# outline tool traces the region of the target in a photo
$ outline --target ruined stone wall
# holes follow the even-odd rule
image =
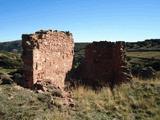
[[[117,43],[102,41],[104,42],[94,42],[86,47],[85,54],[85,58],[83,66],[83,71],[82,69],[83,75],[83,79],[85,83],[90,84],[93,86],[103,86],[108,85],[111,87],[115,86],[114,85],[129,81],[131,77],[130,72],[127,66],[127,64],[125,60],[126,58],[125,53],[125,49],[121,42],[115,42]]]
[[[74,45],[73,41],[72,34],[68,32],[61,32],[49,30],[47,31],[40,30],[42,31],[35,32],[35,34],[28,34],[22,35],[22,42],[23,52],[22,57],[24,64],[24,78],[26,81],[26,87],[31,87],[38,81],[48,81],[55,85],[59,87],[64,87],[64,81],[66,77],[66,74],[71,70],[72,66],[73,57],[74,51]]]

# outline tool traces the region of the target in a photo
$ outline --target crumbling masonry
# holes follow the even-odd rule
[[[127,66],[125,52],[125,48],[122,42],[118,42],[114,43],[115,42],[108,42],[104,41],[102,42],[93,42],[93,43],[88,45],[85,50],[85,58],[83,66],[81,71],[82,73],[82,78],[85,83],[96,87],[99,86],[103,86],[108,85],[112,88],[115,86],[113,85],[117,85],[123,82],[127,82],[130,81],[131,77],[131,76],[130,72]]]
[[[24,64],[24,78],[26,82],[26,87],[27,87],[31,88],[36,82],[41,81],[48,81],[53,84],[54,84],[58,87],[64,88],[64,83],[67,73],[71,70],[72,66],[73,57],[74,51],[74,44],[72,36],[72,34],[68,32],[61,32],[49,30],[47,31],[40,30],[42,31],[35,32],[35,34],[26,34],[22,35],[22,44],[23,50],[22,57]]]

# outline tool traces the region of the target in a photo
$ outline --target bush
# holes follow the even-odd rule
[[[12,84],[13,82],[13,81],[10,77],[10,75],[2,73],[0,73],[0,76],[1,84]]]

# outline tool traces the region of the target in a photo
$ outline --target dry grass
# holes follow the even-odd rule
[[[160,59],[160,51],[149,51],[145,52],[127,52],[127,56],[132,57],[146,58],[153,58]]]
[[[160,100],[160,96],[158,91],[160,91],[160,80],[158,79],[151,80],[147,81],[140,80],[136,78],[133,79],[133,83],[132,85],[126,84],[116,88],[113,93],[107,88],[103,88],[100,92],[96,93],[96,92],[90,89],[87,89],[83,87],[79,87],[77,90],[73,91],[74,97],[77,101],[78,106],[77,108],[76,119],[94,119],[98,120],[105,119],[119,119],[124,120],[145,119],[160,119],[160,105],[159,107]]]
[[[54,99],[49,95],[38,93],[38,94],[26,89],[16,85],[0,85],[0,119],[7,120],[66,120],[82,120],[80,119],[89,120],[108,120],[112,119],[125,120],[133,120],[137,119],[144,120],[142,119],[149,120],[160,120],[160,79],[156,79],[144,81],[145,80],[139,80],[138,78],[134,78],[132,84],[124,84],[120,87],[116,87],[112,93],[109,88],[104,88],[100,91],[95,91],[89,88],[81,86],[79,88],[72,90],[72,95],[75,102],[75,107],[71,108],[72,107],[65,107],[62,105],[58,105],[61,101]],[[55,102],[57,104],[51,104]]]

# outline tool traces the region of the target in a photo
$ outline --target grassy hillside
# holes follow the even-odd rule
[[[127,52],[127,57],[129,64],[132,70],[133,69],[136,67],[141,68],[147,67],[151,67],[158,72],[159,70],[160,72],[160,51],[147,51],[143,52],[145,51],[140,52],[136,51],[138,52]]]
[[[112,93],[109,88],[104,88],[98,92],[93,91],[92,89],[81,86],[79,88],[71,90],[73,99],[76,105],[72,107],[64,106],[62,103],[62,99],[56,98],[50,94],[42,93],[36,93],[30,90],[20,87],[15,84],[9,85],[0,85],[0,119],[3,120],[114,120],[112,119],[119,120],[160,120],[160,94],[159,96],[160,88],[160,79],[145,81],[135,78],[132,84],[124,84],[123,86],[117,87]]]
[[[4,42],[0,42],[0,51],[4,51],[13,52],[20,52],[21,50],[21,41],[19,40],[15,40],[17,41]]]
[[[22,64],[21,57],[21,55],[17,53],[8,52],[4,51],[1,51],[0,54],[0,72],[2,72],[3,74],[3,72],[7,73],[15,71],[17,69],[21,68]]]
[[[143,52],[145,51],[140,52],[136,51],[138,52],[127,52],[127,56],[132,57],[142,58],[155,59],[160,59],[160,51],[149,51]]]
[[[146,80],[134,77],[132,83],[126,84],[121,85],[123,86],[118,86],[112,91],[108,88],[104,88],[100,91],[95,91],[88,87],[84,86],[80,86],[74,89],[72,88],[68,90],[71,94],[73,101],[74,105],[70,106],[64,105],[65,98],[59,97],[54,96],[52,92],[37,92],[27,89],[21,87],[14,83],[8,84],[0,84],[0,120],[159,120],[160,118],[160,71],[157,70],[157,74],[155,78]],[[140,52],[127,52],[127,58],[129,63],[132,68],[135,64],[143,67],[148,66],[160,66],[160,51],[142,51]],[[8,73],[13,72],[22,67],[21,56],[20,54],[3,51],[0,51],[0,74]],[[84,48],[88,43],[81,43],[76,45],[75,50],[75,56],[77,60],[74,65],[75,67],[79,61],[83,58],[84,54]],[[0,83],[2,82],[0,77]]]

